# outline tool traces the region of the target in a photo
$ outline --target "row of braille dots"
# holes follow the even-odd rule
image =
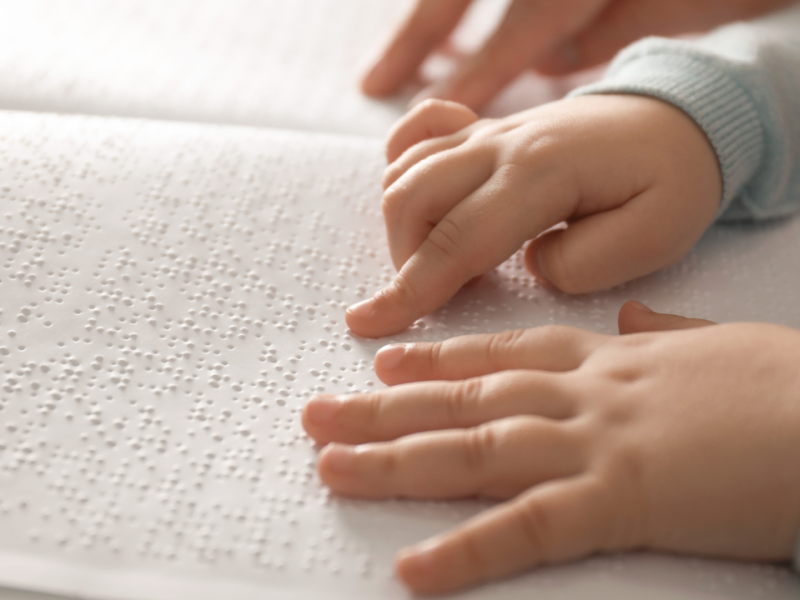
[[[227,267],[224,262],[219,261],[213,257],[209,262],[211,267],[216,267],[220,270],[224,271]],[[296,320],[289,320],[285,324],[279,322],[273,323],[279,328],[286,326],[291,332],[297,324]],[[339,300],[333,301],[329,299],[329,303],[333,305],[337,310],[341,310],[346,304]],[[179,267],[185,267],[185,264],[177,266],[171,268],[170,273],[173,279],[179,271]],[[196,266],[197,262],[195,257],[189,257],[187,260],[190,266]],[[206,280],[211,276],[207,269],[201,273]],[[172,259],[180,260],[174,251],[169,253]],[[333,291],[340,291],[344,289],[339,286],[333,286]],[[260,258],[256,258],[254,263],[258,264],[262,262]],[[251,271],[248,277],[259,277]],[[184,268],[180,271],[186,275],[189,271]],[[223,286],[228,291],[230,291],[231,285]],[[245,285],[243,289],[247,291],[252,288]],[[309,312],[310,321],[313,319],[313,313]],[[259,282],[256,286],[263,287],[263,282]],[[242,258],[234,255],[234,260],[239,260]],[[272,286],[268,286],[267,291],[269,292]],[[212,285],[216,283],[212,281]]]
[[[45,392],[47,400],[39,406],[39,410],[45,415],[55,408],[54,402],[58,402],[65,396],[75,396],[79,398],[83,395],[76,389],[84,373],[80,366],[79,359],[70,353],[66,353],[60,360],[54,357],[34,361],[30,360],[21,362],[16,369],[6,368],[3,389],[7,394],[17,394],[19,398],[29,395],[35,398],[40,392]],[[9,350],[5,347],[0,347],[0,355],[9,356]],[[15,337],[15,332],[9,330],[10,337]]]
[[[504,289],[509,291],[513,297],[524,302],[538,304],[542,294],[551,294],[548,291],[543,289],[529,272],[525,265],[524,252],[521,250],[508,259],[498,270],[502,280],[499,285]]]
[[[153,474],[144,474],[137,477],[130,473],[129,460],[122,457],[117,467],[104,472],[107,460],[91,447],[83,455],[76,451],[53,453],[53,466],[47,488],[56,495],[48,497],[60,503],[56,510],[52,504],[45,505],[40,511],[45,531],[61,530],[60,534],[55,534],[55,542],[62,547],[68,545],[90,550],[99,542],[114,552],[119,552],[124,544],[118,537],[120,527],[135,524],[136,516],[121,507],[130,506],[131,494],[151,491],[162,500],[162,504],[179,502],[183,487],[176,475],[177,465],[159,484]],[[33,529],[30,536],[34,542],[44,537],[40,529]],[[147,466],[148,473],[155,472],[155,465],[150,462]],[[60,519],[52,520],[53,513],[60,514]]]
[[[123,392],[130,383],[134,369],[125,358],[121,358],[117,361],[107,361],[103,365],[103,356],[98,354],[91,366],[96,371],[103,371],[107,376],[107,381],[118,386]],[[168,364],[154,367],[151,362],[154,358],[154,353],[135,349],[131,358],[142,358],[145,362],[144,370],[148,372],[154,370],[159,373],[169,373],[173,370],[171,364],[180,358],[187,359],[192,355],[188,352],[179,353],[173,356],[163,356],[160,361]],[[93,316],[88,320],[87,329],[91,331],[97,326],[96,331],[102,332],[103,328],[97,325],[96,317],[100,312],[98,308],[91,304],[88,309]],[[223,365],[218,364],[213,367],[215,372],[210,383],[217,388],[223,376],[218,373],[223,366],[228,364],[226,360]],[[156,388],[152,383],[149,388],[156,393],[164,391],[174,391],[177,387],[175,383],[171,383],[163,389]],[[254,385],[273,388],[278,384],[273,381],[269,382],[260,378]],[[185,373],[182,367],[178,366],[174,370],[173,378],[177,383]],[[192,325],[192,319],[178,320],[183,329]],[[245,382],[236,383],[232,384],[234,391],[242,391]],[[132,325],[137,322],[135,314],[126,321]],[[188,383],[194,382],[194,378],[189,372],[185,378]],[[94,387],[97,377],[93,377],[89,383],[89,387]],[[76,314],[81,314],[83,309],[75,309]],[[120,321],[124,323],[127,318],[119,317]],[[203,349],[207,353],[209,348],[206,344]],[[119,331],[120,326],[116,326],[113,330]],[[6,348],[0,352],[11,352]],[[132,333],[130,337],[136,337],[136,333]],[[193,343],[189,341],[189,346],[194,347]],[[287,373],[292,379],[294,374]],[[279,365],[277,371],[283,370]],[[268,347],[271,342],[265,342]],[[169,322],[165,326],[169,329]],[[123,334],[123,338],[129,337]],[[139,387],[143,387],[140,381]],[[39,384],[34,383],[35,388]],[[66,390],[70,392],[75,390]]]
[[[164,478],[160,484],[155,483],[151,484],[146,480],[139,480],[126,478],[127,459],[122,459],[122,466],[111,473],[106,479],[107,489],[118,492],[120,487],[126,487],[143,492],[151,490],[151,496],[157,498],[162,505],[171,502],[173,506],[162,506],[163,514],[167,515],[170,519],[175,518],[177,509],[175,493],[182,493],[186,487],[184,483],[185,477],[177,473],[178,466],[174,464],[171,474]],[[242,461],[252,458],[252,452],[231,450],[221,457],[221,467],[218,476],[236,476],[241,470]],[[79,469],[85,476],[88,483],[95,486],[102,477],[103,459],[99,459],[87,473],[85,466]],[[61,477],[54,480],[51,487],[73,496],[82,488],[72,480],[72,488],[65,477]],[[201,479],[211,467],[210,461],[215,455],[207,450],[204,455],[206,462],[201,462],[199,475]],[[247,475],[258,482],[259,475],[263,470],[262,460],[259,456],[255,461],[254,467]],[[191,460],[190,465],[196,464]]]
[[[377,574],[369,551],[357,538],[342,532],[337,515],[342,504],[348,504],[350,501],[332,496],[328,488],[322,488],[317,496],[319,522],[313,528],[308,530],[302,562],[303,570],[308,571],[322,570],[336,575],[341,574],[345,564],[357,575],[364,577],[372,577]]]
[[[209,509],[201,510],[168,511],[156,521],[144,526],[148,534],[139,544],[139,553],[144,556],[171,559],[187,554],[204,562],[234,561],[241,557],[247,559],[257,568],[276,568],[282,571],[291,562],[290,553],[302,550],[301,565],[304,571],[315,571],[323,568],[334,574],[342,573],[341,560],[346,555],[356,556],[356,572],[364,576],[370,576],[372,567],[369,558],[349,540],[342,539],[332,526],[323,525],[319,532],[315,526],[311,528],[316,534],[309,537],[297,529],[299,514],[305,504],[305,496],[293,496],[267,491],[243,508],[235,508],[218,502]]]
[[[122,380],[123,386],[125,382],[124,379],[124,375],[123,377],[123,382]],[[97,368],[96,364],[95,367],[96,368]],[[123,363],[125,362],[123,361],[122,361]],[[113,377],[112,378],[113,380]]]
[[[78,192],[67,196],[43,197],[5,198],[4,203],[9,203],[17,209],[5,213],[5,220],[17,220],[26,222],[26,230],[7,229],[5,234],[16,237],[12,244],[18,247],[23,243],[51,244],[61,249],[70,247],[77,248],[91,229],[98,227],[92,223],[97,219],[92,213],[98,206]],[[53,233],[52,228],[59,225],[63,231],[59,234]]]
[[[143,525],[145,533],[136,543],[139,555],[173,560],[177,558],[198,560],[209,563],[234,562],[243,558],[255,566],[284,568],[286,563],[287,554],[293,550],[292,539],[297,537],[298,513],[305,504],[304,497],[297,495],[277,494],[273,491],[265,491],[239,508],[220,501],[198,507],[195,501],[176,501],[156,518]],[[285,560],[264,562],[265,558],[276,552]]]
[[[315,309],[312,307],[304,307],[290,304],[291,296],[287,296],[284,301],[284,306],[293,310],[293,316],[300,316],[305,313],[310,319],[314,318]],[[189,317],[178,322],[181,328],[185,330],[192,327],[195,333],[199,333],[199,326]],[[198,317],[208,317],[209,311],[213,310],[208,305],[204,305],[199,313]],[[336,346],[336,341],[329,342],[323,341],[320,345],[327,346],[328,350],[333,351]],[[213,386],[218,386],[221,376],[217,375],[211,383]],[[152,294],[147,294],[146,299],[150,302],[154,302],[156,297]],[[100,285],[113,285],[113,280],[102,280]],[[238,303],[238,305],[234,303],[234,307],[241,308],[244,314],[245,303]],[[290,321],[288,329],[292,331],[297,322],[298,321]],[[218,311],[211,314],[212,318],[222,316],[222,312]],[[279,330],[283,324],[273,319],[273,323]],[[277,290],[274,286],[269,286],[270,296]],[[341,346],[346,350],[350,350],[350,345],[346,343]],[[238,315],[233,314],[231,319],[236,320],[240,319]],[[95,325],[91,319],[86,327]],[[236,325],[232,324],[229,329],[229,334]],[[189,309],[189,314],[194,315],[194,309]],[[115,293],[118,298],[121,293],[118,289]],[[325,329],[330,330],[331,325],[326,325]],[[259,385],[264,385],[264,381],[260,381]],[[169,323],[164,326],[169,329]],[[338,332],[333,336],[338,337]],[[131,320],[135,324],[135,318]],[[158,304],[153,305],[157,308]]]
[[[4,237],[11,238],[8,242],[0,241],[0,257],[6,254],[3,266],[9,280],[16,281],[28,287],[33,286],[41,276],[41,269],[51,262],[50,255],[65,255],[72,241],[75,244],[72,233],[66,232],[58,236],[51,233],[46,226],[33,233],[29,233],[23,230],[6,230],[5,236],[0,231],[0,239]],[[0,283],[4,280],[0,276]]]
[[[275,259],[276,251],[280,249],[291,251],[292,247],[290,243],[272,240],[263,248],[254,245],[252,249],[256,256],[254,260],[255,264],[271,267]],[[240,244],[252,245],[253,231],[251,224],[247,226],[234,227],[230,226],[232,217],[229,215],[223,219],[223,223],[229,225],[232,230],[222,232],[212,236],[212,242],[221,244],[226,243],[232,233],[239,232],[245,237],[236,241]],[[318,289],[323,288],[319,281],[329,269],[325,269],[321,275],[312,278],[310,274],[302,275],[294,275],[307,287],[312,286]],[[340,278],[348,273],[355,274],[356,269],[350,258],[344,257],[340,266]],[[195,235],[197,227],[196,220],[187,217],[181,225],[183,231]],[[352,242],[349,244],[356,249],[358,255],[362,254],[375,256],[374,250],[358,242]],[[301,267],[313,273],[313,268],[306,259],[302,257],[296,260]],[[320,252],[306,245],[302,248],[304,253],[320,256]],[[217,220],[207,219],[202,226],[209,229],[215,227]],[[242,287],[247,291],[253,288],[246,281]],[[251,271],[246,275],[251,278],[258,278],[257,274]],[[282,271],[287,268],[287,261],[283,260],[281,264]],[[233,270],[228,270],[227,274],[236,277],[237,273]],[[202,234],[203,241],[208,241],[208,234]],[[188,271],[182,268],[181,273],[188,276]],[[241,260],[240,256],[234,255],[236,260]],[[150,217],[149,221],[155,221],[155,217]],[[207,271],[205,277],[212,277]]]

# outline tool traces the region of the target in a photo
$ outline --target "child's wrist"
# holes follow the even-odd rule
[[[622,52],[612,64],[605,78],[599,82],[576,90],[570,95],[577,96],[592,94],[627,94],[649,96],[669,103],[686,113],[703,131],[715,150],[723,178],[723,195],[718,214],[722,214],[759,168],[764,154],[764,134],[757,108],[748,94],[730,74],[715,61],[697,51],[687,42],[654,38],[635,44]]]

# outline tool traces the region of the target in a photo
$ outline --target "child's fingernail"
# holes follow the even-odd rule
[[[307,405],[307,415],[309,420],[313,423],[319,425],[329,424],[334,418],[342,405],[342,401],[336,396],[327,395],[316,397],[310,400]]]
[[[353,447],[339,444],[330,444],[325,451],[325,460],[329,469],[338,472],[346,472],[350,470],[353,464],[355,455]]]
[[[654,312],[654,311],[645,305],[637,301],[633,301],[629,304],[635,308],[640,311],[645,312],[651,313]]]
[[[353,315],[361,317],[367,317],[371,315],[374,311],[376,302],[374,298],[369,299],[361,302],[351,306],[347,310],[347,312]]]
[[[387,345],[380,349],[376,355],[376,363],[384,370],[392,370],[397,368],[406,352],[407,348],[405,344],[396,344],[394,345]]]

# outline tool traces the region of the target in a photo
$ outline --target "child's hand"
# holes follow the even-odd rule
[[[450,78],[433,86],[423,95],[461,102],[477,110],[523,71],[533,66],[545,74],[562,74],[594,66],[610,60],[618,50],[647,35],[672,35],[702,31],[730,21],[746,19],[792,3],[793,0],[687,0],[665,2],[661,0],[576,0],[568,1],[514,0],[499,27],[478,53],[466,58]],[[363,78],[362,89],[367,95],[382,96],[392,94],[415,76],[421,63],[446,40],[473,0],[416,0],[403,21],[396,29],[389,43]]]
[[[444,592],[539,565],[571,560],[597,552],[613,552],[639,548],[755,560],[788,560],[800,525],[800,370],[800,332],[772,325],[742,324],[718,326],[654,313],[630,303],[620,313],[621,332],[651,331],[617,337],[558,327],[458,338],[441,343],[388,347],[376,356],[376,372],[389,384],[413,382],[376,393],[341,398],[321,397],[308,402],[303,415],[304,428],[321,444],[336,442],[323,449],[318,463],[321,478],[336,493],[355,497],[444,499],[477,496],[508,500],[442,535],[398,554],[397,574],[416,592]]]
[[[561,101],[495,121],[480,121],[467,107],[443,101],[429,101],[417,107],[395,127],[388,141],[383,206],[391,255],[399,272],[392,284],[367,301],[349,309],[346,322],[355,333],[372,338],[395,333],[445,303],[467,282],[501,264],[523,245],[562,221],[569,222],[569,228],[547,233],[527,248],[528,269],[567,293],[584,293],[606,288],[669,266],[686,254],[712,222],[721,201],[721,176],[716,156],[705,135],[689,117],[671,105],[647,97],[599,95]]]

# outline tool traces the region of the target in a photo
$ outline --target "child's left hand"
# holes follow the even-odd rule
[[[384,391],[344,398],[322,397],[311,400],[302,415],[305,428],[318,443],[327,444],[319,459],[319,474],[335,493],[356,497],[441,499],[477,496],[508,500],[442,535],[398,554],[398,576],[416,592],[444,592],[540,565],[575,559],[589,554],[641,548],[753,560],[789,559],[800,524],[800,370],[800,332],[768,324],[721,325],[657,314],[628,303],[619,314],[621,333],[648,332],[614,337],[569,328],[551,327],[383,349],[376,358],[376,371],[383,381],[397,386]]]
[[[391,257],[399,272],[392,283],[369,300],[347,310],[347,324],[358,336],[377,337],[398,332],[445,303],[467,282],[501,264],[529,240],[537,240],[527,248],[527,264],[532,271],[566,293],[584,293],[610,287],[668,266],[685,256],[713,220],[720,206],[722,184],[717,157],[703,132],[688,115],[669,104],[645,96],[584,96],[550,104],[496,121],[481,121],[465,106],[434,100],[419,106],[398,124],[388,140],[383,206]],[[567,229],[539,235],[563,221],[570,223]]]

